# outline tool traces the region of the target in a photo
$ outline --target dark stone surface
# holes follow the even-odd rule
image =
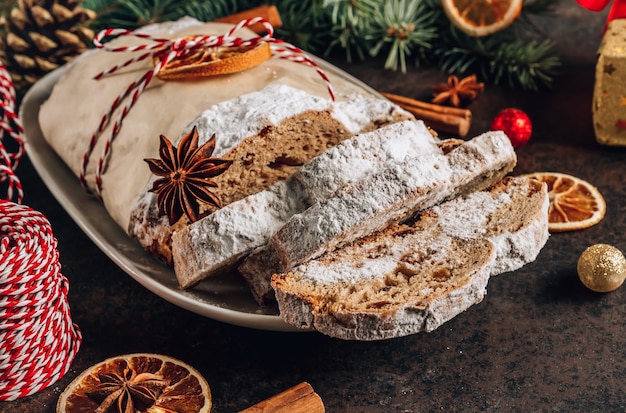
[[[472,107],[474,118],[471,135],[486,131],[495,113],[508,106],[525,110],[534,122],[534,134],[529,144],[519,150],[517,173],[546,170],[575,174],[594,183],[607,198],[607,215],[599,225],[579,232],[553,234],[536,261],[520,270],[491,279],[486,299],[431,333],[372,343],[340,341],[314,333],[280,333],[241,328],[208,319],[176,307],[151,293],[119,269],[86,237],[53,198],[27,161],[18,170],[27,194],[24,203],[44,213],[50,220],[59,243],[63,272],[71,282],[69,298],[74,319],[83,331],[84,342],[68,374],[51,387],[19,401],[0,403],[1,413],[52,413],[61,390],[83,369],[110,356],[133,352],[157,352],[183,359],[201,371],[212,387],[215,413],[240,410],[305,380],[312,384],[330,412],[527,411],[570,411],[605,412],[626,410],[626,322],[626,288],[607,294],[591,293],[577,280],[576,263],[580,254],[589,245],[606,242],[626,251],[626,167],[626,150],[596,145],[591,122],[591,104],[595,55],[604,18],[564,4],[553,30],[564,40],[562,47],[567,61],[552,90],[539,93],[527,93],[488,86],[484,95]],[[335,62],[376,89],[419,97],[445,77],[441,73],[417,71],[405,75],[383,71],[380,61],[348,65]]]

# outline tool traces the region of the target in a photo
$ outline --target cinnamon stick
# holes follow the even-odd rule
[[[214,21],[219,22],[236,24],[243,20],[256,17],[261,17],[268,21],[275,28],[279,27],[283,24],[277,8],[273,5],[263,5],[230,15],[219,18]],[[247,27],[259,35],[266,32],[265,27],[261,24],[257,24]]]
[[[462,137],[466,136],[470,128],[472,115],[469,109],[450,107],[421,101],[404,96],[388,93],[382,93],[382,95],[391,101],[414,115],[419,119],[423,120],[426,125],[438,131],[453,134]]]
[[[312,387],[309,383],[303,382],[280,393],[239,412],[242,413],[324,413],[325,409],[322,401],[318,394],[314,392]]]

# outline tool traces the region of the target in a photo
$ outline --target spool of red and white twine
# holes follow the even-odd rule
[[[14,196],[21,203],[23,195],[22,187],[14,170],[24,151],[21,125],[13,110],[15,103],[15,95],[11,80],[4,68],[0,64],[0,87],[2,116],[0,120],[0,173],[0,182],[8,182],[7,199],[0,200],[0,401],[13,400],[30,395],[51,385],[66,373],[82,341],[80,330],[72,321],[67,298],[68,280],[61,274],[56,240],[52,232],[51,225],[44,215],[28,207],[10,201]],[[17,150],[10,153],[2,143],[2,139],[8,136],[17,141]]]
[[[51,385],[66,373],[82,341],[80,330],[72,321],[67,296],[69,284],[67,278],[61,274],[56,240],[52,232],[51,225],[44,215],[28,207],[3,200],[0,204],[0,400],[13,400],[30,395]]]
[[[115,113],[121,108],[112,126],[96,164],[94,183],[96,196],[102,200],[102,175],[106,166],[105,164],[110,154],[111,146],[121,127],[123,121],[139,97],[159,71],[174,59],[183,58],[197,51],[205,48],[255,46],[264,42],[268,43],[273,57],[287,60],[313,68],[326,84],[331,100],[335,99],[334,91],[327,75],[316,62],[295,46],[273,37],[274,29],[270,22],[260,17],[256,17],[241,21],[223,35],[202,35],[191,38],[186,37],[175,39],[156,38],[150,35],[125,29],[105,29],[98,33],[94,40],[95,46],[111,52],[137,53],[137,55],[124,62],[96,75],[94,79],[100,79],[132,64],[149,58],[156,62],[153,69],[147,71],[135,81],[130,84],[112,103],[107,113],[102,116],[97,130],[92,134],[86,150],[83,154],[79,179],[86,190],[91,193],[86,177],[90,158],[102,133],[112,120]],[[104,38],[114,36],[130,36],[151,41],[152,43],[133,46],[123,46],[115,47],[103,43]],[[234,35],[239,29],[261,23],[266,28],[266,36],[244,39]]]

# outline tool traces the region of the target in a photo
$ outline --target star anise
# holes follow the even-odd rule
[[[446,84],[441,84],[433,86],[432,88],[434,96],[431,102],[438,104],[444,104],[448,103],[453,106],[458,107],[462,105],[466,105],[474,101],[484,90],[484,83],[478,83],[476,75],[471,75],[460,80],[459,80],[457,76],[452,75],[448,77]]]
[[[197,128],[195,127],[181,138],[178,148],[174,146],[165,136],[161,135],[159,153],[161,159],[145,159],[153,174],[162,177],[155,180],[150,191],[157,194],[157,202],[160,214],[168,216],[170,225],[174,225],[184,214],[191,222],[198,221],[200,206],[198,201],[221,208],[221,202],[218,196],[211,192],[210,187],[218,187],[217,183],[210,179],[224,173],[231,165],[232,161],[219,158],[210,158],[215,148],[215,134],[203,145],[198,147],[199,138]]]
[[[104,413],[109,412],[111,408],[115,406],[117,413],[134,413],[138,410],[142,411],[153,405],[162,392],[165,387],[169,385],[169,381],[157,374],[144,372],[139,374],[133,369],[125,367],[122,374],[117,372],[97,374],[100,382],[92,391],[85,393],[89,398],[100,403],[93,413]]]

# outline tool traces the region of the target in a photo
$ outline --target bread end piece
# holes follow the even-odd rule
[[[490,265],[496,253],[493,245],[486,241],[451,239],[440,234],[440,238],[429,239],[439,246],[446,244],[447,248],[433,249],[425,243],[403,256],[392,270],[379,277],[355,283],[348,281],[329,283],[314,281],[298,270],[280,275],[274,275],[272,279],[281,315],[288,324],[303,328],[312,328],[324,334],[337,338],[350,340],[373,341],[432,331],[474,304],[481,302],[485,294],[490,272]],[[391,234],[398,231],[403,232],[404,227],[395,227],[386,233]],[[453,251],[457,254],[451,260],[449,254]]]

